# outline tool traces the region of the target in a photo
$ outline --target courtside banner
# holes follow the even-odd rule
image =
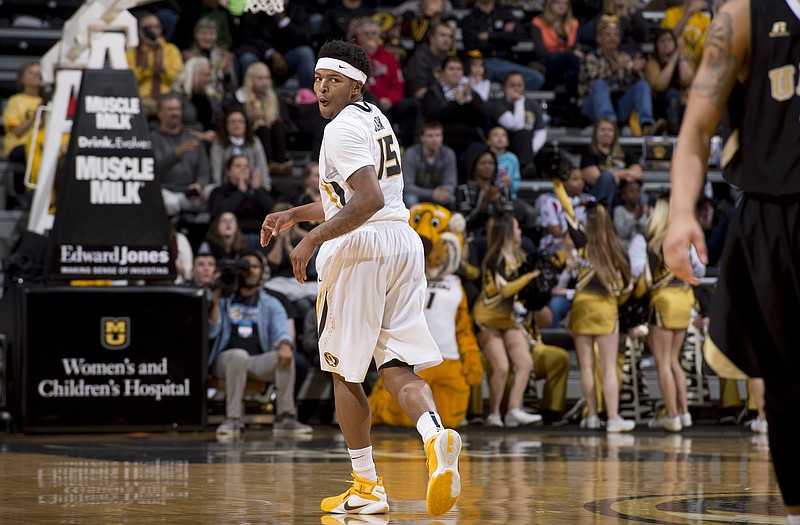
[[[174,259],[170,245],[169,226],[155,170],[152,142],[134,76],[130,70],[86,70],[83,74],[68,150],[61,163],[58,175],[55,221],[50,237],[50,249],[48,255],[49,278],[55,280],[94,279],[169,280],[175,277]]]
[[[22,357],[22,426],[24,432],[99,431],[202,429],[206,422],[207,345],[203,290],[190,288],[155,286],[120,287],[82,287],[48,286],[24,290],[22,305],[25,351]]]

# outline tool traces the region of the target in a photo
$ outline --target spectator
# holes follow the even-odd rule
[[[498,124],[508,132],[509,138],[509,148],[518,158],[522,171],[528,179],[535,173],[534,158],[547,141],[547,129],[538,103],[527,99],[525,81],[523,76],[516,72],[511,72],[505,77],[503,85],[503,97],[494,101],[493,114]]]
[[[497,160],[494,154],[488,148],[473,156],[468,168],[468,183],[457,186],[457,210],[464,215],[467,225],[467,231],[472,237],[485,235],[485,229],[490,217],[513,211],[513,204],[510,198],[510,186],[499,186],[497,175]]]
[[[517,196],[521,178],[519,161],[514,153],[508,150],[509,141],[507,132],[502,126],[496,126],[490,130],[487,142],[489,149],[497,157],[497,184],[502,187],[508,187],[509,195],[514,207],[514,215],[524,230],[535,228],[536,224],[536,209],[523,199],[518,199]]]
[[[467,76],[474,93],[478,95],[484,102],[488,103],[491,95],[491,82],[486,76],[486,70],[483,56],[467,56]]]
[[[452,209],[455,203],[455,191],[457,183],[457,164],[455,152],[449,147],[443,144],[443,128],[440,123],[433,121],[427,121],[422,125],[418,142],[405,150],[402,160],[404,184],[404,202],[408,208],[419,202],[431,202]]]
[[[425,119],[438,121],[443,125],[445,143],[453,149],[461,162],[486,141],[482,127],[486,121],[489,111],[487,106],[480,97],[474,95],[468,80],[464,75],[463,65],[458,57],[447,57],[444,62],[442,78],[430,86],[422,102],[422,111]]]
[[[532,19],[533,39],[537,60],[545,66],[546,72],[545,88],[552,89],[556,86],[563,84],[568,95],[575,97],[577,93],[578,75],[580,60],[583,54],[577,46],[577,38],[579,23],[573,16],[569,0],[546,0],[543,12]]]
[[[654,107],[655,115],[665,117],[668,125],[667,131],[671,135],[677,135],[688,98],[688,94],[695,72],[695,64],[693,58],[685,54],[683,40],[677,40],[671,31],[667,29],[659,29],[656,33],[654,54],[649,58],[645,71],[645,78],[650,85],[654,98]]]
[[[181,96],[183,120],[184,126],[202,140],[209,144],[213,141],[216,136],[215,130],[221,117],[222,107],[221,95],[214,92],[212,84],[212,74],[210,64],[207,58],[197,57],[188,60],[185,64],[183,69],[175,79],[173,83],[173,91]]]
[[[409,60],[407,65],[408,77],[407,88],[408,94],[422,101],[430,86],[437,81],[441,73],[444,60],[450,55],[454,40],[454,30],[446,24],[436,24],[429,33],[427,44],[418,45]]]
[[[623,296],[628,295],[632,288],[628,256],[613,230],[611,219],[602,204],[588,206],[585,236],[575,234],[573,238],[578,249],[578,283],[571,310],[568,327],[573,337],[580,367],[582,389],[589,413],[581,422],[581,428],[599,429],[597,386],[595,378],[595,343],[599,350],[600,375],[607,417],[606,433],[630,432],[634,427],[635,422],[621,418],[618,411],[620,382],[617,373],[617,358],[619,341],[618,324],[618,304]]]
[[[453,7],[450,0],[410,0],[400,5],[393,10],[392,15],[397,19],[401,20],[401,35],[413,40],[415,47],[428,41],[432,30],[439,24],[444,23],[449,25],[453,20]]]
[[[310,46],[310,23],[308,13],[295,0],[284,0],[284,10],[271,16],[265,12],[251,13],[247,12],[242,15],[240,25],[241,43],[238,49],[238,55],[241,71],[246,72],[253,63],[263,60],[268,65],[277,84],[282,85],[291,75],[297,75],[298,84],[302,88],[313,89],[314,71],[316,60],[314,52]]]
[[[645,235],[647,239],[647,259],[646,278],[650,295],[649,342],[657,367],[659,385],[666,411],[651,422],[651,426],[663,428],[671,432],[677,432],[693,424],[688,408],[688,398],[686,376],[681,364],[681,354],[686,331],[691,321],[692,307],[695,301],[691,286],[674,275],[665,265],[663,253],[663,243],[667,229],[669,206],[667,198],[658,198],[654,210],[647,223]],[[695,277],[702,277],[705,273],[705,267],[692,246],[689,252]]]
[[[216,45],[225,50],[232,50],[234,47],[234,39],[231,28],[235,27],[236,23],[231,12],[227,7],[227,0],[202,0],[202,5],[200,8],[200,17],[215,21],[218,30],[217,35]]]
[[[514,62],[512,47],[519,42],[527,38],[526,31],[509,9],[496,6],[495,0],[476,0],[475,7],[462,21],[463,41],[465,50],[470,51],[478,50],[485,59],[487,75],[490,80],[501,83],[511,71],[519,72],[525,79],[525,85],[531,90],[539,90],[544,83],[545,78],[543,74],[537,70]]]
[[[634,179],[630,180],[621,180],[619,192],[621,203],[614,207],[613,217],[615,230],[626,249],[630,246],[631,241],[635,235],[643,234],[644,230],[644,226],[650,214],[648,206],[641,201],[642,191],[642,184],[641,180]]]
[[[219,276],[217,269],[215,257],[209,252],[198,251],[194,255],[192,269],[192,279],[185,284],[192,286],[203,288],[206,296],[207,300],[211,301],[213,298],[213,289]]]
[[[539,250],[546,257],[564,257],[566,262],[557,282],[552,289],[546,308],[539,311],[550,315],[540,315],[539,324],[548,327],[560,327],[570,310],[575,291],[575,280],[577,276],[577,255],[574,244],[568,234],[569,224],[580,230],[586,225],[586,208],[594,202],[593,196],[583,192],[585,184],[579,168],[569,157],[563,155],[550,169],[554,172],[546,174],[554,178],[554,192],[544,193],[537,199],[536,206],[539,216],[539,224],[545,232],[539,242]],[[565,203],[569,204],[569,209],[564,208]]]
[[[209,183],[209,166],[208,155],[198,139],[187,131],[183,125],[181,96],[171,92],[159,98],[157,105],[158,128],[152,132],[156,174],[161,185],[164,206],[169,216],[173,216],[182,211],[197,212],[205,209],[204,187]]]
[[[554,254],[559,251],[565,250],[569,251],[573,246],[565,244],[565,237],[568,233],[568,218],[574,217],[574,228],[582,229],[586,221],[586,206],[595,201],[593,196],[584,192],[585,182],[580,170],[570,157],[560,156],[556,165],[552,167],[553,173],[547,174],[554,178],[554,188],[558,180],[558,187],[563,188],[563,195],[558,195],[556,191],[545,193],[537,198],[536,207],[539,214],[539,223],[546,232],[540,241],[539,248],[543,253]],[[565,209],[564,204],[565,199],[569,204],[569,209]]]
[[[724,247],[728,226],[731,219],[731,213],[725,211],[714,199],[704,196],[699,199],[696,208],[696,215],[703,232],[707,248],[708,266],[717,266]]]
[[[342,40],[350,42],[355,40],[359,23],[361,19],[372,16],[374,12],[373,9],[363,4],[362,0],[341,0],[341,3],[326,10],[320,27],[318,40],[322,43],[334,40]]]
[[[595,122],[591,142],[587,151],[581,156],[581,172],[585,182],[591,187],[590,192],[599,201],[603,201],[610,207],[616,206],[619,202],[619,186],[622,181],[642,181],[643,173],[640,161],[635,154],[623,150],[618,140],[618,129],[612,118],[600,118]]]
[[[664,29],[670,29],[675,37],[683,42],[683,52],[692,60],[695,67],[700,64],[706,32],[711,20],[709,12],[709,3],[705,0],[683,0],[682,5],[671,7],[665,10],[664,17],[659,26]]]
[[[598,48],[582,57],[579,75],[579,101],[583,114],[593,122],[602,117],[606,117],[615,122],[627,122],[632,113],[636,111],[641,135],[655,135],[664,131],[667,122],[662,119],[657,121],[653,118],[650,86],[642,77],[645,64],[640,60],[635,60],[627,53],[619,51],[620,37],[619,19],[615,16],[603,15],[597,26]]]
[[[197,252],[211,253],[214,257],[219,267],[226,266],[231,267],[239,253],[243,251],[247,248],[247,243],[239,226],[236,216],[231,212],[222,212],[212,220],[205,237]]]
[[[139,46],[127,50],[127,61],[136,79],[145,114],[150,117],[156,114],[158,97],[169,92],[173,82],[183,68],[183,62],[180,51],[176,46],[166,41],[162,36],[162,26],[158,18],[153,14],[145,13],[138,18],[138,28]]]
[[[270,163],[269,168],[270,173],[274,175],[290,175],[293,165],[287,156],[287,141],[289,116],[287,107],[278,96],[273,88],[271,74],[266,65],[261,62],[255,62],[246,71],[242,88],[237,91],[236,98],[244,107],[251,128],[260,141],[267,159]]]
[[[40,92],[42,81],[41,68],[38,62],[28,62],[19,69],[17,75],[17,82],[22,90],[9,98],[2,115],[4,131],[3,146],[3,156],[8,157],[10,162],[17,163],[21,166],[25,166],[27,157],[26,151],[32,138],[36,111],[42,103]],[[23,180],[25,169],[20,167],[15,173],[14,180],[14,189],[16,193],[21,194],[26,190]]]
[[[295,205],[298,206],[321,201],[321,196],[319,186],[319,165],[318,161],[310,161],[304,166],[303,173],[303,192],[297,198]],[[313,224],[311,222],[302,224]]]
[[[286,312],[278,301],[261,289],[263,272],[265,264],[263,256],[259,251],[252,250],[243,253],[239,258],[240,265],[237,269],[236,285],[233,293],[228,296],[217,295],[218,300],[213,303],[209,316],[209,338],[214,339],[207,364],[213,377],[225,380],[226,418],[216,431],[217,438],[221,440],[240,438],[243,429],[242,416],[242,402],[247,379],[251,378],[263,381],[275,381],[277,396],[276,405],[277,418],[273,426],[274,431],[286,431],[294,433],[311,433],[311,427],[297,421],[297,413],[294,392],[296,374],[294,344],[288,328],[289,324]]]
[[[223,212],[232,212],[236,217],[248,246],[252,248],[258,247],[260,240],[261,224],[264,218],[270,211],[274,204],[273,198],[261,184],[262,179],[257,170],[251,170],[248,160],[245,156],[233,155],[226,160],[226,179],[224,183],[212,191],[209,197],[209,210],[213,218]]]
[[[637,8],[637,0],[603,0],[602,11],[581,26],[578,35],[579,44],[591,48],[597,47],[596,34],[596,27],[603,15],[614,15],[618,17],[620,22],[621,42],[621,49],[631,53],[647,41],[650,35],[650,31],[648,22]]]
[[[229,159],[233,156],[244,156],[255,173],[261,178],[259,186],[268,192],[271,192],[271,180],[267,163],[267,159],[260,141],[255,139],[242,107],[233,107],[227,110],[220,124],[217,135],[211,146],[210,155],[210,162],[211,184],[217,186],[223,183],[223,169]]]
[[[316,202],[320,202],[321,198],[319,183],[319,165],[318,161],[310,161],[303,167],[303,192],[295,199],[295,206],[300,206]],[[310,231],[320,223],[312,221],[308,221],[300,224],[301,227],[307,231]],[[403,167],[405,170],[405,163]]]
[[[221,101],[227,93],[233,93],[238,87],[238,78],[236,72],[236,66],[235,55],[218,44],[218,36],[219,32],[217,23],[214,19],[203,17],[195,24],[193,45],[182,53],[184,62],[192,58],[201,57],[208,59],[211,67],[212,77],[211,89]]]
[[[365,94],[365,100],[378,106],[381,110],[398,129],[398,138],[403,147],[407,147],[413,144],[420,110],[420,102],[414,97],[405,98],[405,83],[400,65],[395,55],[388,51],[380,41],[381,30],[378,22],[371,18],[364,18],[360,23],[357,32],[357,44],[366,51],[372,65],[372,74],[367,81],[368,90]]]
[[[303,320],[308,312],[315,307],[318,290],[315,268],[316,251],[310,262],[308,274],[310,278],[302,284],[298,282],[293,273],[293,266],[290,256],[295,247],[309,232],[296,223],[289,228],[280,232],[269,245],[266,257],[270,273],[270,277],[264,285],[267,290],[281,294],[290,302],[297,312],[292,316]],[[291,205],[285,202],[278,202],[270,212],[276,212],[291,209]]]
[[[473,315],[478,328],[477,336],[479,344],[490,365],[491,371],[488,376],[489,390],[489,413],[486,420],[487,427],[513,427],[541,422],[542,416],[527,413],[522,410],[522,397],[526,389],[533,367],[530,345],[520,325],[514,316],[513,306],[517,296],[539,273],[529,265],[525,264],[527,256],[521,247],[522,235],[516,220],[508,214],[490,218],[488,228],[488,249],[482,263],[482,289],[473,309]],[[513,364],[513,377],[508,393],[506,417],[501,418],[500,409],[511,370]]]

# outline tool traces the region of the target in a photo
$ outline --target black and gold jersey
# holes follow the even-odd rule
[[[793,0],[750,0],[751,17],[750,64],[749,77],[745,83],[736,85],[728,101],[728,115],[731,131],[723,150],[722,163],[726,180],[746,192],[776,196],[800,194],[800,180],[795,171],[800,164],[800,84],[798,80],[800,60],[800,3]]]

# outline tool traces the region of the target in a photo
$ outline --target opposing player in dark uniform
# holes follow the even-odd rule
[[[704,263],[707,258],[703,234],[694,216],[694,205],[704,182],[710,141],[727,103],[731,132],[723,149],[722,162],[726,179],[743,190],[744,196],[731,221],[711,310],[709,361],[723,376],[725,364],[732,365],[751,377],[763,377],[766,385],[766,409],[773,463],[791,524],[800,524],[800,449],[796,442],[800,425],[800,331],[796,328],[800,313],[800,101],[797,78],[800,61],[800,3],[796,0],[731,0],[722,6],[707,32],[703,57],[692,87],[672,166],[670,224],[664,247],[667,264],[677,277],[696,284],[688,259],[689,245],[694,245]]]

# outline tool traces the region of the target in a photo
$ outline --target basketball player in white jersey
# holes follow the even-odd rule
[[[332,372],[337,417],[352,460],[354,487],[340,495],[323,499],[321,509],[333,513],[376,514],[389,511],[383,480],[377,476],[370,441],[370,409],[362,384],[373,358],[385,384],[423,437],[429,470],[426,505],[430,515],[442,515],[454,505],[461,493],[458,466],[461,438],[456,431],[442,427],[429,385],[413,372],[442,362],[441,355],[426,325],[423,309],[426,289],[422,241],[408,224],[409,214],[402,201],[403,183],[398,142],[390,123],[377,107],[364,101],[362,94],[372,67],[365,51],[350,42],[332,41],[321,48],[315,72],[315,91],[322,116],[331,120],[325,129],[319,162],[321,201],[266,216],[262,227],[261,244],[265,247],[275,235],[300,221],[322,221],[295,248],[290,256],[297,281],[305,282],[307,265],[318,244],[317,269],[319,281],[317,312],[321,369]]]

